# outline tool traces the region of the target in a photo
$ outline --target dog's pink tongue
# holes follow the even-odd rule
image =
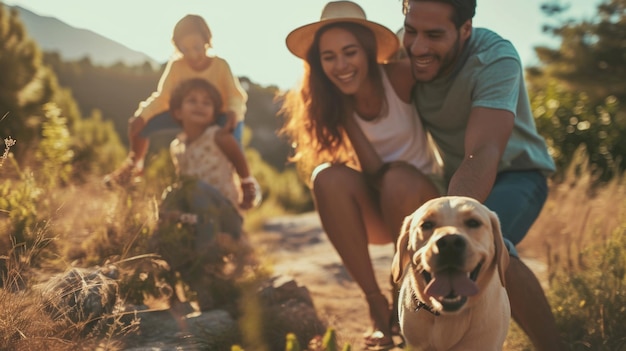
[[[426,286],[425,293],[428,295],[436,298],[439,297],[444,297],[450,295],[453,291],[455,295],[466,296],[471,296],[478,293],[478,286],[466,275],[468,274],[458,271],[454,271],[450,272],[442,273],[433,276],[431,282]]]

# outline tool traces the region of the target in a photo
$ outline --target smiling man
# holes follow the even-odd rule
[[[539,214],[547,196],[547,177],[556,169],[544,140],[537,132],[526,90],[521,62],[513,44],[487,29],[473,27],[472,20],[475,13],[476,0],[403,0],[405,17],[403,44],[411,61],[412,71],[417,83],[414,92],[414,103],[425,125],[441,152],[448,189],[447,195],[467,196],[479,200],[498,214],[511,260],[506,276],[506,285],[513,317],[526,333],[538,350],[559,350],[563,348],[551,310],[540,284],[530,269],[519,259],[515,247],[523,238]]]

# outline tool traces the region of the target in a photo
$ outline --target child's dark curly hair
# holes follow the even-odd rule
[[[221,95],[215,86],[207,80],[200,78],[193,78],[182,82],[173,89],[170,99],[169,104],[170,113],[181,108],[184,99],[191,91],[198,90],[203,91],[209,94],[209,96],[213,103],[215,114],[222,110],[223,103]]]

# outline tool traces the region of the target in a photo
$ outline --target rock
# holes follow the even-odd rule
[[[291,332],[296,336],[300,345],[307,345],[311,339],[324,334],[326,327],[318,317],[311,297],[307,288],[299,285],[290,277],[280,276],[264,282],[254,296],[258,305],[253,310],[260,311],[259,319],[253,322],[246,322],[262,340],[252,340],[254,336],[243,338],[237,322],[227,311],[217,309],[184,315],[184,307],[178,306],[174,309],[158,311],[146,311],[138,310],[135,314],[139,321],[139,330],[123,340],[127,350],[137,351],[152,350],[168,351],[189,350],[228,350],[235,344],[242,345],[245,338],[246,342],[263,343],[271,350],[285,350],[286,335]],[[254,312],[243,309],[241,318],[250,320]],[[133,319],[133,315],[127,315],[124,322],[129,323]]]
[[[286,335],[291,332],[296,336],[300,345],[308,345],[312,339],[325,333],[326,327],[318,316],[308,289],[297,284],[295,280],[285,276],[279,276],[270,280],[259,290],[258,297],[262,310],[262,329],[265,341],[270,350],[285,350]]]
[[[72,268],[62,275],[54,276],[44,285],[43,295],[47,299],[49,310],[55,318],[65,315],[73,322],[77,324],[85,323],[83,331],[89,332],[100,323],[105,322],[105,319],[111,315],[117,302],[118,286],[115,280],[119,273],[116,266],[111,265],[106,267],[84,268]]]
[[[125,346],[124,350],[140,351],[147,350],[171,351],[188,350],[230,350],[232,345],[239,343],[240,337],[237,323],[227,311],[219,310],[193,313],[182,316],[178,315],[171,310],[162,310],[160,311],[139,311],[135,314],[139,320],[139,330],[123,339]]]

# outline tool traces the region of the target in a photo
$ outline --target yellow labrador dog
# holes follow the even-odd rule
[[[504,273],[508,265],[509,256],[504,244],[497,215],[475,200],[467,197],[441,197],[429,201],[406,218],[403,224],[392,265],[393,279],[400,287],[399,306],[399,319],[402,333],[408,343],[420,350],[490,351],[501,350],[509,327],[510,315],[509,301],[504,285]]]

